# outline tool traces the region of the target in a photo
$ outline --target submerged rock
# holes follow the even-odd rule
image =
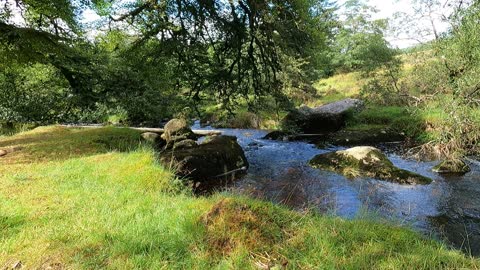
[[[313,108],[303,106],[296,110],[291,111],[283,120],[282,125],[286,130],[295,130],[304,133],[319,133],[334,132],[344,127],[346,118],[349,111],[356,110],[362,107],[363,102],[357,99],[345,99],[340,101]]]
[[[362,177],[369,177],[401,184],[427,184],[431,182],[431,179],[418,174],[395,167],[391,161],[379,150],[377,148],[365,146],[360,146],[345,150],[316,155],[309,163],[312,167],[337,172],[351,178]]]
[[[281,140],[285,141],[289,140],[289,136],[292,134],[284,131],[276,130],[270,132],[262,138],[268,140]]]
[[[248,162],[241,147],[237,142],[236,136],[215,136],[207,138],[201,145],[193,144],[186,148],[177,148],[165,151],[160,154],[160,160],[165,164],[171,164],[172,160],[176,165],[176,174],[182,177],[187,177],[197,182],[211,182],[215,184],[216,180],[220,183],[225,177],[232,178],[244,171],[248,168]]]
[[[451,160],[445,160],[441,162],[437,165],[432,168],[432,171],[442,174],[464,174],[470,172],[470,167],[463,161],[459,159],[455,159]]]

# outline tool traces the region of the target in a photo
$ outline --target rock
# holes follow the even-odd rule
[[[197,138],[197,137],[189,127],[187,123],[184,119],[171,119],[164,127],[164,133],[162,134],[162,138],[168,142],[175,142],[188,139],[192,139],[193,140]]]
[[[452,160],[445,160],[441,162],[437,165],[432,168],[432,171],[442,174],[458,174],[462,175],[471,171],[470,167],[463,161],[459,159],[454,159]]]
[[[326,142],[326,143],[336,145],[352,146],[357,145],[366,145],[382,143],[403,141],[405,140],[405,136],[393,130],[389,129],[369,128],[371,129],[359,130],[355,130],[351,129],[341,130],[331,134],[322,141],[316,141],[322,145]]]
[[[154,143],[160,136],[161,138],[160,134],[152,132],[144,132],[146,133],[142,133],[141,136],[143,139],[149,142]]]
[[[0,149],[0,157],[6,156],[8,154],[23,150],[23,147],[21,146],[16,146],[12,147],[4,149]]]
[[[273,131],[264,136],[263,139],[272,140],[285,140],[286,137],[288,141],[288,136],[292,134],[284,131],[276,130],[274,131]]]
[[[345,150],[316,155],[309,163],[312,167],[325,170],[334,171],[351,178],[362,177],[369,177],[377,179],[384,180],[401,184],[427,184],[431,182],[431,179],[418,174],[397,168],[393,164],[381,151],[376,148],[367,146],[360,146]]]
[[[285,130],[295,130],[304,133],[322,133],[335,132],[342,128],[345,124],[346,117],[349,111],[358,110],[363,106],[363,102],[357,99],[349,99],[351,98],[313,108],[303,106],[296,110],[290,111],[282,121],[282,125]]]
[[[141,136],[144,140],[154,145],[155,148],[160,149],[164,147],[167,143],[161,136],[160,134],[152,132],[144,132],[146,133],[142,133]]]
[[[193,145],[189,148],[177,149],[170,151],[166,151],[160,154],[160,160],[165,164],[169,164],[173,161],[177,163],[176,172],[180,177],[187,177],[197,182],[220,181],[223,176],[234,177],[236,171],[245,171],[248,167],[248,162],[241,147],[237,142],[236,137],[232,136],[213,136],[207,138],[204,143],[197,145]]]
[[[188,139],[186,140],[180,141],[175,143],[173,147],[173,148],[178,150],[179,149],[184,149],[193,147],[198,145],[194,140]]]

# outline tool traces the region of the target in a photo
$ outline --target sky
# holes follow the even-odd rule
[[[367,4],[376,8],[379,12],[372,17],[375,19],[391,19],[396,12],[405,12],[409,14],[413,14],[414,12],[412,0],[363,0],[363,2]],[[389,33],[386,38],[392,46],[400,48],[405,48],[410,47],[419,43],[419,40],[414,40],[410,37],[404,34],[403,35],[395,36]],[[435,19],[435,24],[439,32],[443,32],[447,30],[448,24],[440,20],[440,18]],[[417,24],[421,27],[425,27],[429,28],[430,26],[429,22],[425,20],[420,20]],[[433,40],[435,36],[431,35],[426,37],[423,41]],[[338,5],[342,5],[347,0],[337,0]]]

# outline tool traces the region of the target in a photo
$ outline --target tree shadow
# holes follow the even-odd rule
[[[0,159],[0,164],[19,164],[66,160],[72,158],[94,155],[113,151],[122,152],[126,152],[137,149],[141,141],[140,131],[124,128],[116,128],[112,127],[83,129],[79,128],[70,128],[55,126],[41,127],[31,131],[0,139],[0,151],[7,152]]]

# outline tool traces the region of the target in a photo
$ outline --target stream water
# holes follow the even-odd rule
[[[387,152],[390,159],[397,167],[416,172],[434,179],[430,185],[402,185],[366,178],[352,180],[335,173],[311,168],[306,164],[317,154],[344,149],[343,147],[331,147],[320,149],[306,142],[287,142],[266,140],[262,139],[268,132],[260,130],[230,129],[221,129],[223,134],[236,136],[245,153],[250,165],[247,174],[226,188],[234,192],[282,203],[296,209],[313,208],[324,214],[337,215],[346,218],[366,217],[384,219],[413,228],[418,231],[445,241],[450,245],[474,256],[480,256],[480,165],[471,163],[472,172],[462,176],[442,176],[430,171],[436,162],[419,162],[402,158],[394,153]],[[196,123],[192,128],[203,129]]]

